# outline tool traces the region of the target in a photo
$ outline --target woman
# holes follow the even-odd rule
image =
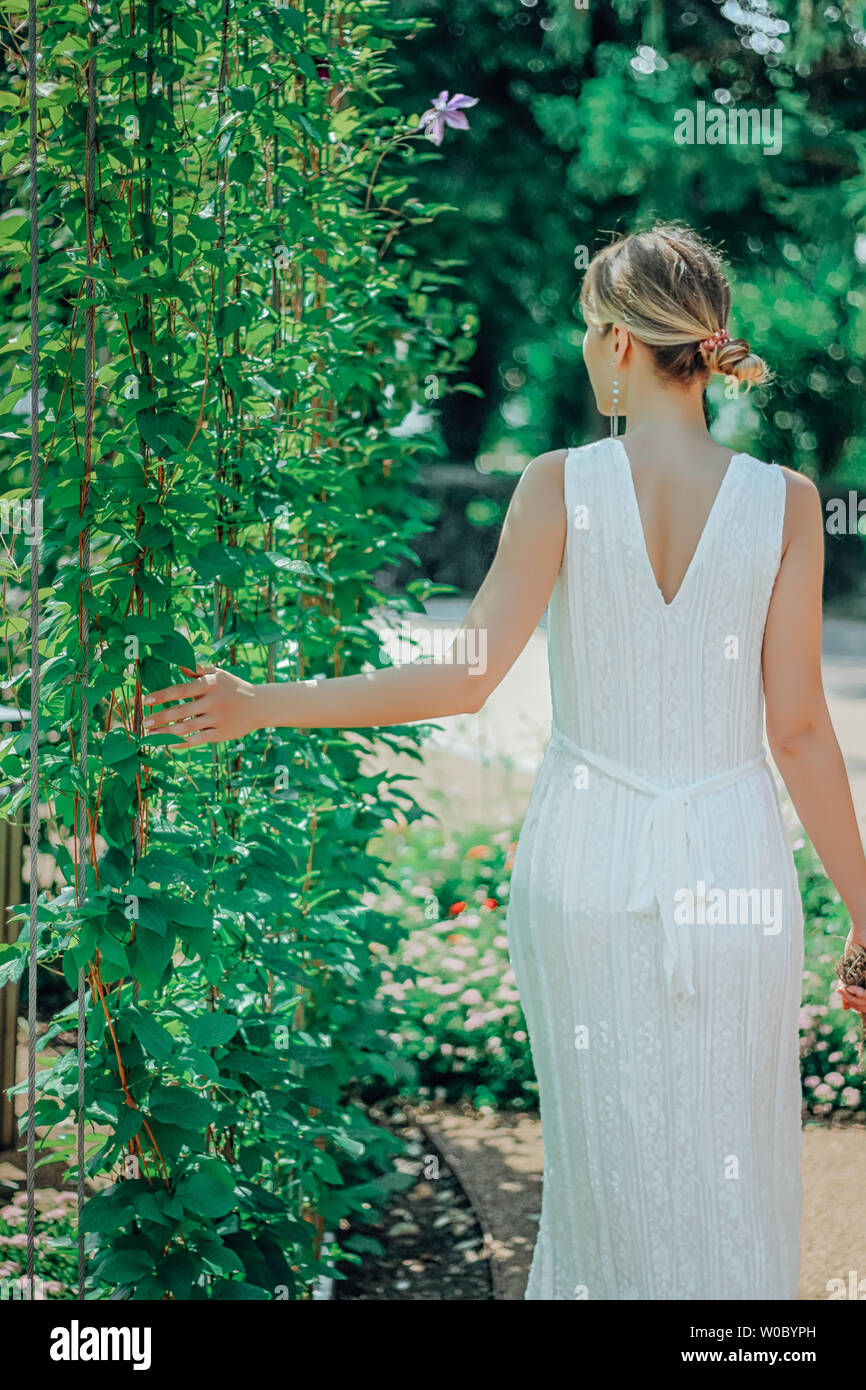
[[[687,229],[661,226],[616,242],[594,257],[583,284],[584,359],[601,413],[628,416],[627,434],[533,459],[515,490],[494,563],[463,624],[486,635],[487,667],[481,675],[467,664],[415,664],[333,679],[255,686],[219,669],[148,697],[152,702],[191,701],[151,716],[146,727],[181,734],[183,746],[239,737],[258,727],[356,727],[397,724],[480,709],[525,645],[550,600],[550,661],[554,723],[515,856],[507,932],[539,1082],[545,1165],[540,1229],[526,1294],[527,1299],[795,1299],[798,1280],[801,1136],[797,1028],[803,949],[802,909],[774,782],[761,746],[765,701],[768,743],[800,817],[852,917],[849,947],[866,946],[866,867],[843,760],[828,716],[820,670],[823,521],[817,489],[799,474],[715,444],[706,429],[703,394],[711,371],[745,384],[765,379],[765,364],[727,330],[731,292],[716,254]],[[866,990],[841,990],[844,1005],[866,1013]]]

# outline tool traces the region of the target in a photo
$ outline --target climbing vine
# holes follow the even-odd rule
[[[39,172],[41,523],[40,861],[52,864],[39,899],[39,962],[74,987],[85,972],[85,1171],[99,1186],[84,1207],[89,1295],[143,1298],[303,1298],[334,1256],[341,1221],[401,1183],[390,1162],[395,1142],[371,1124],[354,1093],[367,1078],[399,1079],[373,943],[392,941],[395,926],[367,907],[367,889],[385,870],[367,846],[388,819],[419,814],[409,789],[370,768],[377,748],[416,749],[419,731],[266,730],[236,743],[172,753],[170,736],[143,734],[142,696],[210,663],[257,681],[345,674],[385,663],[371,616],[381,604],[388,568],[408,556],[428,513],[411,489],[418,458],[439,447],[429,408],[472,347],[472,309],[454,301],[451,266],[416,262],[411,231],[437,214],[413,193],[413,165],[438,155],[393,104],[392,50],[425,26],[391,21],[383,0],[305,0],[271,5],[230,0],[149,0],[124,6],[56,0],[41,18],[38,101]],[[1,84],[5,349],[0,427],[6,512],[25,516],[29,383],[26,58],[21,3],[4,4],[5,75]],[[39,1044],[56,1046],[56,1059],[39,1073],[39,1153],[74,1161],[77,1078],[74,1002],[57,1011]],[[27,527],[3,524],[4,702],[27,709]],[[27,733],[6,737],[0,815],[13,815],[27,794]],[[20,977],[29,936],[0,953],[0,983]],[[395,604],[418,609],[424,587],[415,583]]]

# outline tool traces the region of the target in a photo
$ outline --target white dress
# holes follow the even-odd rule
[[[801,1137],[798,1026],[803,958],[803,912],[773,776],[764,756],[761,651],[766,615],[780,560],[786,489],[781,469],[741,453],[732,458],[684,580],[670,605],[664,601],[649,560],[628,457],[620,441],[608,439],[567,452],[564,481],[568,539],[548,613],[553,726],[516,850],[507,927],[513,970],[527,1022],[539,1090],[545,1161],[540,1223],[526,1299],[794,1300],[798,1283]]]

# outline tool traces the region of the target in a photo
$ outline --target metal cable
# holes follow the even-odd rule
[[[86,278],[84,394],[85,424],[85,474],[82,497],[81,578],[80,618],[82,647],[80,765],[83,792],[78,842],[78,904],[83,907],[86,901],[86,877],[89,858],[89,836],[87,792],[89,715],[90,625],[86,595],[90,579],[90,530],[87,512],[90,491],[95,387],[95,328],[94,279],[90,273]],[[84,1126],[85,1090],[85,973],[82,965],[77,974],[77,1134],[78,1298],[84,1300],[86,1268],[82,1217],[85,1198]],[[96,131],[96,33],[94,25],[98,6],[94,0],[91,8],[87,73],[88,98],[86,136],[85,196],[87,211],[87,249],[88,269],[92,270],[94,258]]]
[[[38,252],[37,118],[36,70],[37,50],[36,0],[28,0],[28,21],[29,174],[31,379],[30,389],[31,469],[30,639],[31,647],[30,719],[29,898],[27,1134],[26,1155],[27,1224],[26,1235],[27,1298],[35,1297],[35,1157],[37,942],[38,857],[39,839],[39,794],[38,759],[40,667],[39,648],[39,579],[41,511],[39,505],[39,425]]]

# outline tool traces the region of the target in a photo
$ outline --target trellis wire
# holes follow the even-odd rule
[[[82,528],[80,546],[81,583],[80,610],[82,652],[80,762],[82,789],[82,812],[79,824],[78,851],[77,902],[82,908],[86,901],[86,878],[89,855],[89,833],[87,796],[89,712],[90,636],[89,610],[86,599],[90,573],[90,528],[87,512],[90,491],[95,387],[95,284],[91,273],[85,278],[85,361],[84,365],[85,471],[81,501]],[[85,1288],[85,1254],[82,1216],[85,1198],[84,1124],[85,1086],[85,971],[80,965],[77,984],[78,1017],[77,1022],[77,1190],[78,1298],[83,1301]],[[98,12],[97,0],[92,0],[90,8],[89,53],[87,68],[87,108],[85,186],[87,253],[88,271],[92,271],[95,255],[94,239],[96,136],[96,57],[97,39],[95,25]]]
[[[29,894],[27,1134],[26,1158],[27,1220],[26,1237],[27,1297],[32,1300],[35,1295],[35,1113],[37,950],[38,847],[39,840],[38,717],[40,670],[39,645],[39,566],[40,562],[39,459],[38,220],[37,155],[37,96],[36,92],[37,44],[36,0],[29,0],[28,13],[29,191],[30,261],[30,369],[31,477],[30,630],[31,644],[30,725]]]
[[[30,726],[29,904],[26,1193],[27,1197],[26,1258],[28,1298],[35,1299],[35,1146],[38,858],[39,830],[39,773],[38,760],[40,668],[39,637],[39,582],[41,511],[39,500],[39,325],[37,92],[36,87],[37,34],[35,0],[28,0],[28,67],[31,378],[30,389],[31,465],[30,641],[31,645]],[[85,978],[83,968],[79,968],[77,986],[77,1132],[78,1298],[84,1299],[85,1261],[82,1216],[84,1201],[84,1090]],[[83,783],[86,789],[88,744],[89,612],[82,596],[90,566],[90,530],[85,524],[81,540],[82,595],[81,634],[84,654],[82,670],[80,764]],[[88,86],[86,186],[88,267],[93,265],[94,172],[95,154],[95,36],[91,27],[87,80]],[[85,479],[82,498],[82,515],[88,500],[94,397],[95,305],[88,303],[85,316]],[[85,905],[88,849],[87,800],[79,826],[77,903]],[[94,281],[90,275],[85,280],[85,296],[89,302],[94,296]]]

